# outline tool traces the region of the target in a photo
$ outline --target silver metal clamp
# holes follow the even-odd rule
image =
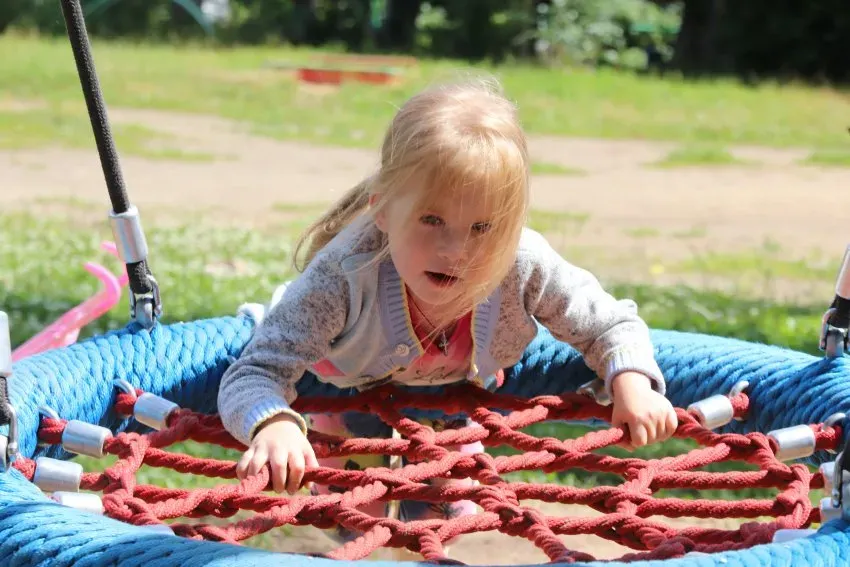
[[[731,399],[745,391],[749,386],[749,382],[743,380],[738,382],[733,386],[728,395],[717,394],[692,403],[687,407],[687,411],[693,413],[698,423],[707,429],[713,430],[726,425],[734,420],[742,421],[742,418],[735,415]]]
[[[8,429],[9,431],[8,436],[0,435],[0,466],[2,466],[2,472],[7,472],[12,464],[19,454],[18,431],[18,424],[17,415],[14,407],[10,405],[8,409],[11,417]]]
[[[146,261],[148,256],[148,247],[137,207],[131,205],[128,210],[122,213],[109,212],[109,219],[119,258],[126,264],[136,264]],[[155,278],[151,275],[146,275],[153,291],[145,294],[136,294],[131,290],[129,295],[130,303],[130,318],[148,330],[152,328],[162,312],[162,307],[159,286]]]
[[[841,267],[837,276],[835,288],[835,295],[833,303],[823,315],[819,339],[819,348],[830,358],[841,357],[850,350],[850,331],[848,323],[848,312],[850,301],[850,245],[845,251]]]
[[[826,357],[833,358],[837,358],[843,356],[850,348],[850,333],[848,329],[835,326],[829,323],[829,320],[832,316],[835,310],[830,308],[825,313],[822,320],[821,332],[819,342],[819,349],[824,352]]]
[[[600,378],[594,378],[594,379],[580,386],[577,391],[578,394],[590,397],[594,399],[596,403],[602,406],[607,406],[612,405],[613,401],[606,390],[604,381]]]
[[[831,509],[831,517],[841,517],[846,521],[850,520],[850,482],[846,482],[850,479],[850,436],[847,436],[842,451],[837,454],[835,461],[831,465],[831,471],[829,466],[822,466],[821,470],[825,477],[825,486],[831,493],[828,503],[821,502],[822,511],[825,505]],[[831,472],[831,479],[826,478]]]
[[[145,294],[135,294],[131,290],[129,294],[130,308],[130,318],[149,331],[155,325],[156,321],[162,314],[162,304],[158,282],[152,275],[147,275],[148,279],[151,284],[152,292]]]
[[[0,435],[0,466],[3,472],[7,471],[19,452],[18,437],[18,423],[16,411],[8,399],[8,406],[7,410],[9,415],[8,436]],[[5,384],[8,396],[8,383],[13,373],[11,342],[8,315],[0,310],[0,377]]]

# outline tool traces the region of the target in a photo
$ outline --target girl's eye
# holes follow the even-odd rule
[[[479,222],[481,223],[476,223],[472,225],[472,230],[477,234],[483,234],[489,231],[492,225],[488,222]]]
[[[441,218],[435,215],[425,215],[419,218],[421,223],[431,226],[440,226],[445,223]]]

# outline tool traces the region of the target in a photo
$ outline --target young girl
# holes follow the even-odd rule
[[[255,474],[269,463],[274,490],[293,493],[300,488],[305,468],[319,466],[307,437],[307,422],[289,406],[296,397],[296,383],[307,370],[340,387],[370,388],[388,381],[416,386],[468,381],[490,390],[501,384],[502,369],[516,364],[536,334],[538,322],[582,353],[585,363],[600,377],[613,401],[613,424],[627,426],[633,447],[668,439],[678,426],[673,408],[664,396],[666,384],[656,363],[646,324],[637,316],[634,302],[613,299],[591,274],[564,261],[540,235],[524,227],[529,201],[529,155],[516,110],[492,81],[472,81],[431,88],[411,98],[396,114],[384,138],[379,171],[351,190],[306,232],[298,248],[307,250],[301,275],[291,283],[269,311],[240,356],[222,378],[217,404],[225,428],[248,447],[236,468],[239,478]],[[355,414],[338,416],[312,415],[312,428],[331,433],[360,436],[391,435],[391,431],[372,415]],[[433,508],[421,503],[404,502],[400,511],[403,518],[452,517],[471,512],[470,502]],[[322,463],[338,467],[387,466],[381,458]],[[382,502],[367,513],[383,514]],[[481,443],[460,450],[482,451]]]

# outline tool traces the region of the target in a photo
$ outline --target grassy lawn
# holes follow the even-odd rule
[[[92,150],[94,145],[90,124],[86,115],[74,110],[46,109],[9,112],[0,112],[0,150],[19,149],[30,149],[51,145]],[[168,134],[150,128],[140,124],[120,124],[112,123],[112,131],[116,146],[122,153],[155,159],[209,162],[228,157],[182,149]]]
[[[670,168],[675,167],[701,166],[716,165],[740,165],[748,162],[746,162],[737,158],[726,149],[720,146],[701,144],[693,144],[678,148],[670,152],[666,157],[655,164],[658,167]]]
[[[261,230],[245,227],[204,225],[158,226],[149,219],[145,228],[151,254],[150,263],[164,293],[164,321],[169,322],[231,314],[242,301],[265,301],[277,285],[294,274],[291,264],[292,245],[312,214],[312,209],[304,206],[304,212],[280,209],[281,222]],[[0,266],[11,266],[15,269],[0,271],[0,305],[13,317],[12,340],[16,345],[38,331],[44,324],[95,292],[100,284],[82,268],[83,263],[94,259],[115,270],[122,268],[116,260],[99,251],[99,242],[113,238],[104,221],[69,220],[69,216],[0,212]],[[705,332],[782,345],[815,354],[813,338],[799,329],[816,330],[825,305],[820,297],[810,306],[792,306],[730,297],[712,292],[677,287],[659,288],[616,282],[611,287],[614,294],[634,296],[651,326],[658,328]],[[814,269],[819,277],[834,277],[834,264],[819,266],[783,260],[766,252],[759,256],[707,255],[679,267],[685,271],[725,275],[750,268],[766,279],[773,277],[803,278]],[[556,240],[559,234],[570,234],[585,217],[535,210],[528,224]],[[81,338],[124,324],[126,315],[122,305],[82,331]]]
[[[822,166],[837,167],[850,167],[850,150],[844,149],[815,151],[801,162],[806,165]]]
[[[566,167],[559,164],[535,161],[531,163],[530,170],[532,174],[543,175],[581,175],[585,172],[579,169]]]
[[[524,122],[530,133],[616,138],[640,138],[717,145],[747,143],[775,146],[800,146],[826,152],[847,146],[845,127],[833,119],[850,113],[850,100],[841,92],[792,86],[748,88],[729,81],[688,83],[670,79],[640,77],[611,71],[548,70],[526,66],[470,67],[451,61],[422,61],[418,67],[405,70],[397,86],[381,87],[348,84],[339,89],[300,87],[289,70],[277,68],[271,62],[308,62],[317,52],[287,48],[214,49],[94,42],[94,54],[108,105],[206,113],[249,122],[257,132],[280,138],[292,138],[350,146],[375,146],[396,106],[415,91],[434,81],[480,71],[496,74],[519,104]],[[5,34],[0,41],[0,64],[0,147],[38,143],[91,144],[91,134],[71,52],[66,39],[36,39]]]

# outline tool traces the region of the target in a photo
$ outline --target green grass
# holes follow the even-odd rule
[[[581,231],[590,218],[589,213],[577,212],[549,211],[533,210],[529,213],[528,226],[535,231],[542,233],[566,233],[577,234]]]
[[[636,227],[625,231],[625,234],[633,238],[643,239],[646,238],[654,238],[660,236],[659,230],[653,227]]]
[[[805,165],[840,167],[850,167],[850,150],[823,149],[815,151],[800,163]]]
[[[107,105],[213,114],[252,123],[256,131],[276,137],[346,145],[375,147],[396,108],[404,99],[431,82],[482,70],[497,75],[520,106],[523,123],[530,133],[613,138],[638,138],[721,145],[747,143],[777,146],[840,147],[846,143],[846,131],[833,117],[850,115],[850,101],[843,93],[831,89],[767,84],[750,88],[731,81],[684,82],[675,78],[641,77],[611,70],[545,69],[523,65],[470,68],[452,61],[423,61],[417,69],[408,71],[399,86],[379,87],[349,84],[336,91],[300,88],[290,73],[265,66],[269,60],[307,60],[314,51],[276,47],[250,47],[234,49],[117,43],[95,40],[93,50]],[[15,56],[0,57],[0,109],[5,101],[37,101],[52,110],[62,108],[81,120],[51,126],[49,139],[90,139],[83,100],[67,39],[39,39],[6,34],[0,37],[0,52]],[[1,130],[13,128],[6,119]]]
[[[575,168],[569,167],[554,163],[533,161],[530,168],[532,174],[543,175],[580,175],[584,173],[582,170]]]
[[[804,280],[833,280],[836,275],[836,266],[840,264],[840,259],[816,260],[808,260],[804,259],[792,260],[777,257],[773,255],[752,252],[735,254],[710,252],[673,266],[672,270],[718,276],[740,277],[745,276],[757,276],[767,280],[775,279]]]
[[[671,152],[664,158],[653,165],[665,168],[697,166],[707,166],[740,165],[748,163],[736,157],[726,149],[720,146],[709,144],[691,144],[676,149]]]
[[[26,149],[49,146],[91,149],[95,145],[90,123],[86,115],[63,108],[52,107],[43,109],[9,110],[3,111],[0,104],[0,150],[9,149]],[[209,162],[223,157],[203,152],[188,151],[178,148],[173,136],[140,124],[112,123],[112,132],[117,149],[122,154],[158,159]]]
[[[707,231],[706,227],[702,226],[694,226],[688,229],[675,232],[672,235],[673,238],[686,240],[689,239],[695,239],[704,237],[707,235]]]
[[[150,250],[150,263],[164,293],[165,323],[233,313],[242,301],[266,301],[277,285],[294,274],[291,264],[292,244],[309,219],[287,208],[281,211],[281,223],[260,230],[237,226],[159,226],[149,220],[145,227]],[[104,220],[89,224],[55,217],[25,213],[0,213],[0,265],[14,268],[0,271],[0,303],[13,319],[12,342],[18,344],[38,331],[41,327],[98,290],[99,283],[83,269],[83,262],[94,260],[118,271],[120,263],[98,249],[100,241],[113,238]],[[640,285],[614,284],[613,293],[634,297],[641,306],[641,312],[653,327],[705,332],[782,345],[814,353],[811,337],[799,329],[816,329],[824,307],[819,303],[810,308],[739,299],[723,295],[677,287],[657,288]],[[126,314],[122,305],[82,331],[82,337],[124,325]],[[570,231],[575,217],[535,212],[531,221],[551,223],[544,232]],[[834,278],[835,263],[825,262],[822,277]],[[810,268],[799,267],[786,273],[803,276]]]

